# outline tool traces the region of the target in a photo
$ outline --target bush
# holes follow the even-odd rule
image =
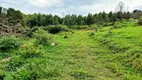
[[[125,22],[116,22],[113,27],[114,28],[118,28],[127,27],[127,23]]]
[[[26,46],[24,50],[20,51],[21,52],[20,55],[24,58],[31,58],[38,57],[42,56],[42,55],[41,51],[37,48],[33,46]]]
[[[4,66],[5,70],[10,71],[16,71],[18,67],[19,69],[25,62],[26,61],[22,58],[18,56],[16,56],[12,57],[8,62],[6,62],[2,64],[6,66]]]
[[[45,45],[50,44],[53,38],[51,34],[50,34],[46,31],[42,29],[39,29],[34,33],[33,34],[36,39],[36,44],[40,44]]]
[[[20,46],[20,42],[19,38],[17,38],[13,36],[4,36],[6,37],[1,37],[0,40],[0,50],[3,51],[11,49],[18,48]]]
[[[141,16],[138,21],[138,24],[141,25],[142,25],[142,16]]]
[[[24,34],[26,35],[24,36],[31,37],[32,37],[33,33],[37,31],[35,30],[38,30],[38,27],[36,26],[31,29],[29,27]]]
[[[48,26],[42,29],[49,31],[48,32],[52,34],[56,34],[63,31],[70,31],[68,27],[67,29],[67,26],[63,25],[52,25]]]

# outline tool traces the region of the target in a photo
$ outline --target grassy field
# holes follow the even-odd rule
[[[141,46],[142,40],[142,34],[141,36],[142,27],[140,26],[136,26],[138,27],[130,27],[114,29],[110,30],[111,27],[106,27],[102,29],[98,32],[95,33],[94,39],[98,41],[101,45],[105,45],[112,53],[99,55],[98,60],[105,64],[108,69],[112,70],[112,72],[119,74],[117,75],[121,75],[127,80],[134,80],[132,79],[141,80],[142,78],[142,54],[141,56],[142,50],[142,44]]]
[[[36,46],[34,44],[35,38],[31,39],[27,38],[28,39],[22,39],[23,43],[21,47],[20,48],[16,50],[12,50],[8,52],[4,52],[0,53],[1,57],[0,58],[0,79],[9,80],[135,80],[142,80],[142,54],[141,56],[142,50],[142,27],[128,27],[124,28],[112,29],[110,32],[110,27],[103,27],[105,28],[101,28],[98,32],[94,31],[86,31],[86,30],[70,32],[65,32],[53,35],[54,37],[54,42],[58,43],[57,44],[56,46],[44,46],[40,45]],[[64,35],[67,35],[67,38],[64,38]]]

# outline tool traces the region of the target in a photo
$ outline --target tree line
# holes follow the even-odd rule
[[[16,10],[12,8],[10,8],[5,11],[4,12],[4,8],[0,7],[0,14],[5,14],[5,15],[8,19],[9,22],[14,24],[19,23],[20,23],[24,26],[26,25],[32,27],[37,26],[41,26],[56,25],[60,24],[69,26],[76,25],[86,25],[99,24],[111,22],[120,21],[123,19],[128,20],[131,18],[133,18],[138,19],[141,15],[142,17],[142,11],[140,10],[134,10],[133,12],[125,11],[124,11],[123,7],[124,9],[124,4],[121,2],[120,2],[117,7],[117,11],[116,12],[112,12],[112,11],[108,13],[105,12],[105,11],[98,13],[94,14],[90,13],[86,16],[73,14],[69,14],[64,17],[61,17],[57,15],[47,14],[36,13],[34,14],[29,14],[27,15],[22,13],[18,10]]]
[[[38,14],[26,15],[29,17],[25,20],[27,20],[26,23],[27,21],[27,25],[32,27],[35,26],[43,26],[52,25],[56,25],[60,24],[69,26],[76,25],[84,25],[99,24],[110,22],[121,21],[122,19],[129,20],[130,18],[134,18],[137,19],[141,16],[136,14],[138,14],[138,13],[142,14],[142,11],[140,10],[133,10],[135,11],[131,13],[129,12],[117,12],[113,13],[112,11],[108,13],[104,12],[101,12],[97,14],[94,14],[90,13],[86,16],[78,15],[74,14],[70,15],[66,15],[66,16],[62,18],[57,15],[48,14],[48,15],[38,13]]]

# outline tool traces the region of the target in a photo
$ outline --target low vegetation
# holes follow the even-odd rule
[[[141,18],[142,10],[135,10],[132,12],[124,12],[120,10],[115,13],[111,12],[109,13],[101,12],[97,14],[92,14],[90,13],[86,16],[71,14],[73,15],[67,15],[62,18],[56,15],[46,14],[48,15],[42,14],[32,14],[28,15],[24,14],[17,10],[10,8],[5,12],[1,6],[0,9],[0,80],[141,80],[142,78],[142,32],[141,34],[142,28],[142,16]],[[118,7],[124,6],[120,2]],[[141,15],[136,15],[137,12]]]
[[[99,32],[95,33],[94,39],[98,41],[101,45],[105,45],[110,51],[112,51],[111,53],[107,54],[99,54],[98,58],[99,62],[101,58],[102,59],[101,63],[105,63],[106,67],[112,70],[113,72],[119,74],[117,75],[122,75],[128,80],[135,79],[140,80],[141,78],[141,69],[142,71],[141,56],[142,51],[141,42],[142,38],[139,36],[141,36],[141,32],[142,28],[141,26],[133,27],[127,27],[116,29],[111,30],[111,33],[109,32],[111,27],[107,26],[109,27],[102,28]]]
[[[33,37],[36,38],[35,44],[40,45],[40,44],[43,45],[51,44],[51,42],[53,38],[51,34],[50,34],[46,31],[42,29],[37,29],[39,30],[35,30],[37,31],[33,33]]]
[[[0,38],[0,51],[6,51],[11,49],[18,48],[20,45],[20,39],[13,36],[3,36],[1,37]]]

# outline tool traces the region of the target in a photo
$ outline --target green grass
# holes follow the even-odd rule
[[[142,57],[141,52],[142,54],[142,49],[141,42],[142,44],[142,39],[141,34],[142,36],[141,30],[142,32],[142,27],[140,26],[138,27],[128,27],[116,29],[111,30],[111,33],[109,33],[110,27],[103,28],[103,29],[99,31],[101,32],[95,33],[94,39],[98,41],[101,45],[105,45],[112,53],[108,54],[104,54],[100,55],[99,53],[98,60],[102,60],[101,62],[105,63],[106,67],[110,69],[115,73],[120,74],[118,75],[123,75],[126,80],[132,80],[134,79],[141,80],[142,76],[142,72],[141,74],[142,68]]]
[[[131,27],[115,29],[111,30],[111,33],[109,33],[110,27],[105,27],[96,32],[96,31],[89,32],[84,30],[82,31],[74,31],[74,33],[69,32],[65,32],[57,34],[54,35],[54,42],[58,43],[57,44],[56,46],[44,46],[42,45],[34,46],[34,44],[36,40],[31,38],[27,39],[24,39],[23,43],[21,48],[7,52],[6,57],[0,57],[0,80],[2,79],[7,80],[132,80],[136,79],[137,80],[141,80],[142,76],[141,69],[142,71],[142,67],[141,63],[142,61],[141,52],[142,48],[140,43],[142,43],[142,39],[141,35],[142,27]],[[4,59],[9,57],[11,57],[11,59],[2,61]],[[64,35],[68,36],[66,37],[68,38],[64,38]],[[0,52],[0,55],[5,54]],[[90,36],[93,32],[94,32],[94,34]]]

